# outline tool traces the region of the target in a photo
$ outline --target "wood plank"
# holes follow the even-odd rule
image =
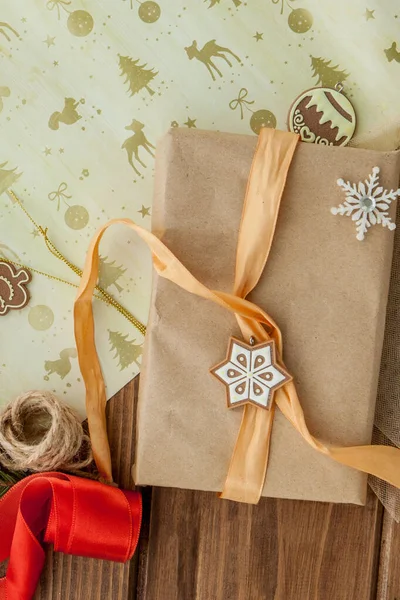
[[[377,600],[400,600],[400,524],[396,523],[385,510],[383,522],[381,541],[381,548],[379,566],[379,571],[377,591]]]
[[[51,600],[55,599],[70,600],[127,600],[134,597],[136,585],[137,560],[135,555],[133,560],[124,565],[103,561],[78,557],[55,553],[49,548],[46,563],[34,600]],[[129,489],[134,488],[131,476],[131,467],[134,457],[134,439],[136,412],[136,403],[138,387],[138,377],[131,382],[112,399],[108,403],[108,419],[110,443],[113,462],[113,472],[115,479],[122,488]]]
[[[142,495],[143,509],[142,525],[138,551],[138,568],[135,600],[141,600],[146,599],[148,574],[149,550],[150,522],[152,495],[152,488],[141,488]]]
[[[151,576],[145,577],[146,585],[140,589],[138,600],[373,600],[375,593],[382,510],[374,495],[369,493],[366,507],[268,499],[262,499],[258,506],[242,505],[220,500],[213,494],[199,492],[164,489],[154,489],[147,563],[141,565]]]

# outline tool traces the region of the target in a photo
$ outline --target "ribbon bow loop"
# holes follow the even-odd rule
[[[140,494],[136,492],[126,491],[90,480],[59,473],[45,473],[27,477],[14,486],[0,501],[0,562],[9,558],[6,577],[0,579],[0,597],[9,600],[30,600],[33,596],[44,563],[45,555],[40,540],[43,535],[44,542],[53,543],[56,551],[83,556],[120,562],[126,562],[133,554],[139,538],[142,511]]]

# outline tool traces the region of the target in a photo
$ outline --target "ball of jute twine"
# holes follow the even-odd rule
[[[92,454],[89,437],[85,434],[78,416],[65,404],[60,401],[52,393],[45,391],[31,391],[20,396],[10,403],[0,415],[0,464],[9,469],[39,472],[58,470],[76,471],[89,465],[92,461]]]

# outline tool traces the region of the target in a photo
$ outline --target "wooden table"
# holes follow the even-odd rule
[[[125,565],[55,554],[50,550],[35,600],[338,600],[400,600],[400,529],[385,512],[373,494],[369,493],[366,507],[268,499],[262,499],[258,506],[242,505],[220,500],[210,493],[155,488],[144,490],[144,520],[139,548],[133,560]],[[134,451],[135,413],[138,383],[136,378],[109,402],[108,413],[109,430],[116,480],[125,488],[133,487],[130,472]]]

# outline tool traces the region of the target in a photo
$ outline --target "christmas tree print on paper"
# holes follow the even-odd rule
[[[129,83],[129,87],[130,95],[132,96],[145,88],[150,95],[154,95],[155,92],[149,87],[149,84],[158,73],[152,69],[147,69],[147,64],[139,64],[139,59],[135,60],[127,56],[118,55],[119,57],[119,66],[121,70],[121,76],[126,76],[125,83]]]
[[[217,80],[214,74],[214,70],[222,78],[222,73],[212,60],[212,58],[222,58],[231,68],[233,65],[226,55],[231,55],[237,62],[241,63],[241,59],[228,48],[219,46],[215,39],[208,42],[199,50],[196,39],[193,41],[191,46],[185,48],[189,60],[196,59],[205,65],[213,80]]]
[[[9,170],[3,168],[7,165],[7,161],[0,165],[0,195],[13,185],[20,177],[23,173],[16,173],[17,167],[13,169]]]
[[[108,257],[100,257],[99,262],[99,284],[103,289],[107,289],[113,285],[114,285],[118,292],[120,292],[124,289],[117,283],[118,279],[127,271],[121,266],[117,266],[114,261],[107,262]]]
[[[393,42],[390,48],[384,50],[388,62],[395,60],[395,61],[400,63],[400,51],[397,50],[397,43]]]
[[[114,358],[118,358],[121,371],[128,367],[134,362],[140,368],[140,364],[138,361],[142,354],[142,344],[135,345],[136,339],[128,340],[128,333],[124,336],[119,332],[109,331],[109,340],[111,347],[111,351],[115,350]]]
[[[318,77],[317,85],[321,85],[323,87],[329,87],[334,88],[339,83],[343,83],[349,75],[346,71],[340,70],[338,65],[334,66],[330,66],[332,61],[321,58],[310,56],[311,60],[311,64],[313,71],[313,77]]]

